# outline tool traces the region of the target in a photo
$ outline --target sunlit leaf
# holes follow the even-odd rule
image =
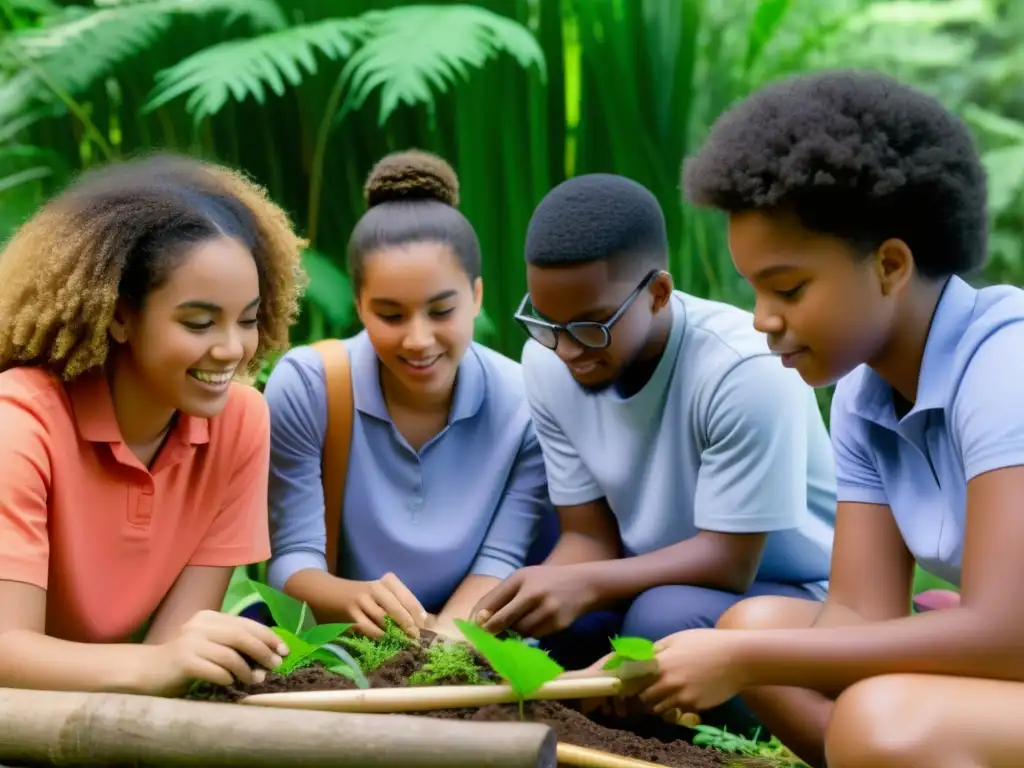
[[[411,5],[363,15],[371,30],[371,38],[349,59],[342,74],[350,90],[343,111],[360,108],[372,92],[380,88],[379,124],[383,125],[398,106],[432,103],[437,93],[444,93],[457,81],[466,79],[472,69],[479,69],[501,53],[508,53],[523,67],[536,66],[542,77],[546,77],[545,57],[539,43],[526,27],[509,18],[479,7],[468,5],[435,6]]]

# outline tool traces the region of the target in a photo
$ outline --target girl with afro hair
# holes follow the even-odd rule
[[[297,309],[302,241],[294,234],[285,214],[241,174],[196,160],[172,156],[158,156],[110,165],[85,174],[20,228],[0,255],[0,630],[0,687],[176,695],[194,679],[218,684],[259,679],[289,651],[272,631],[252,620],[218,613],[234,567],[269,557],[266,498],[269,455],[269,413],[259,391],[235,379],[253,372],[267,353],[284,348]]]
[[[348,463],[343,485],[338,532],[328,547],[322,474],[328,418],[326,367],[319,349],[296,347],[280,359],[265,388],[272,424],[270,512],[273,555],[267,572],[271,585],[309,604],[320,621],[353,622],[364,636],[380,637],[388,617],[412,637],[427,629],[458,637],[454,619],[467,619],[478,600],[532,557],[531,546],[542,518],[551,521],[543,456],[530,418],[520,364],[472,340],[482,302],[481,255],[477,234],[459,209],[458,180],[450,165],[435,155],[411,149],[386,156],[371,170],[364,189],[368,208],[349,237],[349,273],[363,330],[353,337],[338,341],[347,355],[354,404]]]
[[[713,629],[670,636],[658,647],[659,675],[639,695],[657,711],[715,706],[738,693],[771,731],[812,765],[833,768],[1007,768],[1024,765],[1024,735],[1018,719],[1024,703],[1024,603],[1016,594],[1024,580],[1024,501],[1024,290],[1004,285],[975,288],[963,278],[986,260],[986,177],[967,128],[932,97],[871,71],[839,71],[796,77],[765,87],[721,117],[683,175],[690,201],[726,212],[733,264],[756,291],[755,324],[784,364],[816,387],[837,381],[830,423],[838,488],[838,506],[829,594],[824,604],[773,597],[739,602]],[[911,599],[915,563],[960,588],[960,600],[952,606],[914,614]]]

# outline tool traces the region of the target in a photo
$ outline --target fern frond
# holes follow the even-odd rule
[[[177,17],[220,15],[229,23],[244,18],[255,31],[284,28],[288,22],[275,0],[174,0],[147,0],[143,2],[111,4],[95,9],[70,7],[51,17],[43,26],[6,35],[0,47],[0,56],[5,62],[19,67],[17,75],[6,82],[0,109],[0,121],[41,105],[54,105],[56,101],[47,80],[69,95],[77,96],[113,73],[120,65],[149,48],[168,32]]]
[[[501,53],[511,54],[524,69],[536,65],[542,78],[546,78],[545,58],[538,41],[526,27],[516,21],[480,7],[465,5],[438,6],[416,5],[366,13],[363,17],[371,28],[371,38],[349,60],[343,73],[349,93],[342,110],[359,109],[374,89],[381,88],[381,100],[378,120],[382,126],[400,104],[412,105],[432,102],[435,91],[444,92],[459,79],[467,79],[470,69],[478,69]]]
[[[157,84],[143,110],[152,110],[184,94],[189,94],[185,108],[197,122],[218,112],[231,99],[241,102],[251,97],[263,105],[267,88],[279,96],[284,93],[286,85],[298,86],[306,76],[317,73],[317,54],[333,61],[348,57],[357,43],[367,35],[366,23],[357,18],[333,18],[252,38],[229,41],[206,48],[157,74]]]

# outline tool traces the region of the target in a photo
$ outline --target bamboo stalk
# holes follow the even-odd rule
[[[6,761],[63,765],[150,766],[207,766],[211,768],[230,768],[359,766],[363,768],[553,768],[556,764],[556,734],[547,726],[534,723],[485,723],[405,716],[287,712],[225,704],[117,694],[29,691],[0,688],[0,763]]]
[[[557,748],[558,766],[570,766],[574,768],[660,768],[659,764],[647,761],[615,755],[604,751],[563,743],[558,743]]]
[[[240,703],[253,706],[338,712],[382,713],[429,711],[433,710],[478,707],[493,704],[514,703],[519,699],[510,685],[465,685],[461,686],[433,686],[344,690],[307,691],[258,694],[243,698]],[[615,676],[557,680],[547,683],[528,696],[526,700],[565,700],[606,697],[616,695],[623,682]]]

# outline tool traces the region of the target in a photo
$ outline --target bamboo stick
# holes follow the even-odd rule
[[[294,712],[132,695],[29,691],[0,688],[0,763],[7,761],[64,765],[147,766],[206,766],[210,768],[232,768],[358,766],[365,768],[553,768],[556,764],[556,736],[548,726],[534,723],[486,723],[403,716]]]
[[[615,755],[604,751],[563,743],[558,743],[557,748],[558,766],[570,766],[574,768],[662,768],[658,764],[647,761]]]
[[[486,706],[490,704],[514,703],[519,699],[510,685],[464,685],[460,686],[438,686],[290,692],[258,694],[243,698],[240,703],[253,706],[338,712],[384,713],[425,711]],[[555,680],[544,685],[525,699],[530,700],[566,700],[605,697],[615,695],[623,684],[619,678],[608,676]]]

